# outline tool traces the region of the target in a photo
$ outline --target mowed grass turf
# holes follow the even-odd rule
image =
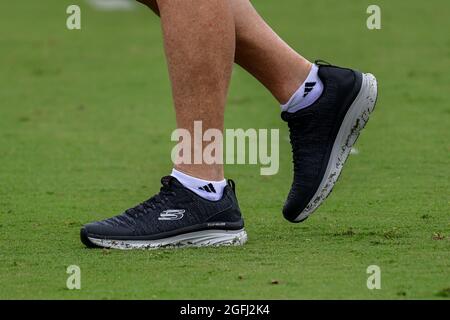
[[[158,19],[142,5],[131,11],[113,12],[97,11],[82,1],[47,0],[36,2],[2,1],[0,9],[0,298],[127,299],[205,299],[256,298],[261,299],[367,298],[371,299],[448,298],[450,294],[449,126],[450,50],[449,1],[375,1],[382,8],[382,30],[370,31],[366,28],[366,9],[373,1],[256,1],[255,5],[274,28],[296,49],[310,59],[321,58],[331,62],[373,72],[378,77],[380,97],[374,114],[357,144],[360,153],[351,157],[333,193],[322,207],[304,224],[290,224],[282,218],[281,209],[291,181],[291,158],[287,127],[280,119],[278,105],[262,86],[236,66],[226,116],[226,128],[280,128],[280,172],[273,177],[259,176],[259,166],[226,166],[227,176],[237,181],[237,192],[249,236],[249,243],[243,247],[149,251],[86,250],[79,240],[79,229],[84,223],[113,216],[158,192],[160,177],[170,172],[171,133],[175,123]],[[82,31],[68,31],[65,26],[67,5],[79,3],[82,9]],[[366,270],[369,265],[380,265],[382,290],[368,291]],[[81,267],[81,290],[68,290],[66,269],[70,264]]]

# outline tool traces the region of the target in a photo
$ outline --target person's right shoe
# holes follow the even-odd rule
[[[294,113],[282,112],[282,119],[288,123],[292,147],[294,167],[294,174],[292,186],[283,209],[283,214],[286,219],[292,222],[301,222],[307,219],[323,202],[331,192],[341,172],[351,150],[375,106],[377,95],[377,82],[373,74],[363,74],[357,71],[316,62],[319,67],[318,74],[324,85],[322,96],[312,105]]]

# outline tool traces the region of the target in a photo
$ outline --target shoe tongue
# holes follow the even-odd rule
[[[174,179],[174,177],[170,176],[165,176],[161,178],[161,184],[164,186],[169,186],[172,179]]]
[[[175,177],[171,176],[166,176],[161,178],[161,184],[164,186],[168,186],[173,185],[177,186],[181,185],[177,179]]]

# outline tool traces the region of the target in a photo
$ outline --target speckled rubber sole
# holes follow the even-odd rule
[[[120,249],[124,250],[131,249],[162,249],[171,248],[194,247],[204,247],[211,246],[215,247],[220,246],[236,246],[245,244],[247,240],[247,232],[242,228],[241,230],[208,230],[193,232],[156,240],[110,240],[97,238],[87,235],[87,239],[95,246],[114,249]]]

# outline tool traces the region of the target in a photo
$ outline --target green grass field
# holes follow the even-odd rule
[[[250,241],[245,247],[126,252],[85,249],[79,240],[79,229],[84,223],[112,216],[152,195],[159,190],[159,179],[171,169],[170,152],[174,144],[169,139],[175,123],[158,19],[140,4],[134,11],[106,12],[96,10],[83,1],[46,0],[42,1],[1,1],[0,9],[0,299],[81,299],[232,299],[250,298],[261,299],[420,299],[449,298],[450,294],[450,92],[450,40],[448,36],[450,4],[447,0],[425,1],[351,0],[341,1],[255,0],[254,4],[277,32],[302,54],[311,59],[318,58],[372,72],[378,77],[380,95],[377,108],[357,145],[359,153],[351,157],[336,188],[325,204],[305,224],[293,225],[282,219],[281,208],[291,183],[291,157],[286,125],[280,120],[278,105],[262,86],[237,67],[234,72],[226,117],[226,128],[280,128],[281,158],[279,175],[268,177],[259,176],[259,166],[227,166],[227,177],[234,178]],[[66,7],[76,2],[82,7],[82,31],[66,30]],[[366,7],[375,2],[382,11],[382,30],[371,31],[366,28]],[[382,290],[368,290],[366,269],[370,264],[381,267]],[[68,290],[66,268],[70,265],[80,265],[82,290]]]

